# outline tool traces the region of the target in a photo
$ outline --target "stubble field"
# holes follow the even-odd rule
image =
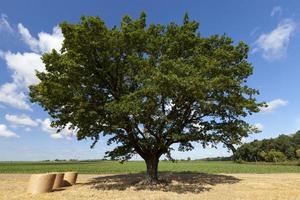
[[[136,200],[149,199],[160,199],[169,200],[190,199],[213,200],[234,200],[238,199],[249,200],[296,200],[300,199],[300,174],[222,174],[180,173],[166,173],[161,176],[170,181],[168,185],[163,185],[152,187],[147,187],[137,184],[141,177],[141,174],[111,175],[79,175],[78,183],[74,186],[61,189],[47,194],[31,195],[26,193],[27,183],[30,175],[26,174],[0,174],[0,200],[27,200],[31,199],[36,200],[74,200],[85,199],[92,200],[101,199],[105,200],[114,199]]]
[[[135,200],[146,199],[174,199],[229,200],[236,200],[240,199],[247,200],[300,200],[300,167],[289,163],[284,163],[275,165],[266,163],[255,163],[237,164],[232,162],[182,161],[175,163],[163,161],[159,163],[160,178],[164,179],[166,183],[156,186],[146,186],[139,184],[144,178],[145,163],[139,161],[126,163],[122,165],[116,162],[110,161],[80,162],[72,161],[74,162],[0,162],[0,200],[54,200],[105,199],[123,199],[127,200],[131,199]],[[56,171],[78,171],[79,175],[78,182],[75,186],[62,188],[47,194],[33,195],[28,194],[26,190],[30,174],[35,173],[55,172]]]

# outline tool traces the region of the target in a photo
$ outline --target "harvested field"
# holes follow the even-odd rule
[[[78,180],[78,184],[72,187],[63,188],[47,194],[31,195],[26,193],[26,188],[30,175],[24,174],[0,174],[0,200],[26,200],[31,199],[52,200],[69,199],[73,200],[82,199],[147,199],[175,199],[228,200],[242,199],[257,200],[295,200],[300,199],[300,174],[216,174],[194,173],[165,173],[161,174],[169,184],[152,187],[141,185],[138,182],[143,178],[143,174],[109,175],[79,175]]]

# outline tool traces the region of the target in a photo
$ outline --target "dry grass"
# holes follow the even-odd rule
[[[26,187],[29,179],[29,175],[15,174],[0,174],[0,200],[26,200],[31,199],[52,200],[69,199],[73,200],[82,199],[134,199],[138,200],[143,199],[178,199],[225,200],[249,199],[250,200],[273,200],[277,199],[284,200],[300,200],[300,174],[221,174],[217,175],[197,173],[165,173],[161,176],[166,180],[168,184],[150,188],[137,183],[144,177],[140,174],[118,175],[79,175],[78,184],[72,187],[63,188],[52,193],[36,195],[34,196],[26,193]]]

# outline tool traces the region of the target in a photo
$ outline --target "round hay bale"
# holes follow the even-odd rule
[[[57,174],[32,174],[30,178],[28,187],[27,192],[31,193],[32,194],[37,194],[51,192],[52,190],[56,175]]]
[[[63,180],[64,178],[64,173],[56,173],[56,177],[53,185],[53,189],[56,189],[64,186]]]
[[[71,186],[76,184],[77,177],[78,173],[76,172],[66,172],[64,176],[64,186]]]

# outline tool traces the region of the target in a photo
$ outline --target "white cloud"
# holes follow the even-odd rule
[[[271,17],[280,16],[281,16],[282,12],[282,8],[280,6],[276,6],[272,9],[271,16]]]
[[[28,86],[34,84],[38,83],[38,79],[35,75],[35,70],[42,71],[44,70],[44,65],[41,60],[39,54],[33,53],[22,53],[0,52],[0,55],[6,62],[7,67],[13,72],[12,77],[12,82],[3,84],[0,88],[0,102],[15,108],[26,110],[31,110],[30,106],[28,103],[27,97],[25,94],[28,90]]]
[[[76,130],[70,129],[70,124],[69,124],[62,130],[58,133],[57,132],[58,129],[56,128],[51,127],[51,120],[48,118],[43,119],[45,120],[37,119],[35,120],[24,114],[23,114],[19,116],[6,114],[5,119],[10,122],[12,127],[23,126],[25,126],[25,131],[27,132],[31,131],[31,127],[36,127],[40,125],[41,129],[45,132],[48,133],[51,138],[56,139],[61,139],[65,138],[66,139],[70,139],[74,136],[76,136]],[[1,137],[1,132],[0,135]]]
[[[30,85],[38,83],[38,80],[35,74],[36,70],[40,71],[44,71],[45,68],[43,63],[41,59],[41,55],[34,53],[27,53],[29,52],[21,53],[17,52],[17,53],[6,52],[2,52],[2,57],[6,62],[7,67],[13,72],[12,76],[13,80],[13,82],[19,86],[19,87],[23,87],[22,86],[26,88]]]
[[[61,134],[57,133],[52,133],[54,134],[50,134],[50,137],[54,139],[63,139],[63,136]]]
[[[172,109],[174,106],[175,105],[172,100],[168,100],[167,102],[166,100],[165,107],[165,111],[170,112],[172,111]]]
[[[288,101],[281,99],[276,99],[274,100],[273,100],[269,102],[267,102],[268,107],[262,107],[260,108],[261,112],[268,113],[272,112],[279,107],[284,106],[288,104]]]
[[[58,52],[61,48],[61,46],[64,38],[60,28],[58,26],[54,26],[52,34],[47,33],[43,32],[38,33],[38,39],[34,38],[30,33],[29,30],[20,23],[19,25],[18,23],[18,29],[21,36],[24,42],[28,45],[31,50],[37,53],[42,53],[49,52],[53,49],[56,49]]]
[[[7,126],[3,124],[0,124],[0,137],[8,137],[6,138],[13,137],[19,137],[17,134],[7,129]]]
[[[1,14],[0,21],[0,31],[9,32],[9,33],[13,33],[13,29],[7,20],[7,16],[5,14]]]
[[[24,114],[20,115],[21,116],[13,115],[6,114],[5,117],[6,120],[15,125],[21,125],[34,127],[38,126],[38,123],[36,121],[32,119],[28,116]]]
[[[33,38],[30,33],[28,29],[21,24],[18,24],[18,30],[21,36],[21,37],[25,43],[29,46],[32,51],[37,52],[38,52],[38,43],[37,39]]]
[[[33,84],[37,84],[39,81],[35,75],[36,71],[44,71],[45,67],[41,59],[42,54],[50,51],[53,49],[60,50],[64,39],[61,31],[59,27],[55,26],[51,34],[43,32],[38,33],[38,38],[34,38],[31,34],[28,29],[21,24],[18,24],[18,30],[23,40],[33,52],[26,52],[22,53],[18,52],[14,53],[10,52],[4,52],[0,50],[0,57],[6,61],[7,67],[11,70],[12,74],[12,81],[4,84],[0,86],[0,102],[15,108],[26,110],[31,110],[28,100],[27,96],[28,90],[28,86]],[[6,17],[2,17],[2,19],[6,20]]]
[[[51,135],[49,136],[54,139],[58,139],[65,138],[69,139],[74,136],[76,136],[76,131],[74,130],[68,129],[70,128],[70,124],[67,125],[65,129],[64,129],[58,133],[56,128],[51,127],[51,120],[48,118],[47,118],[43,120],[38,119],[37,121],[41,124],[42,130],[47,133]]]
[[[198,123],[194,123],[192,124],[193,126],[194,127],[198,130],[196,131],[200,131],[204,129],[205,128],[204,125],[202,125]]]
[[[6,83],[0,86],[0,102],[15,108],[26,110],[32,110],[27,102],[27,100],[26,96],[23,91],[21,91],[16,83]]]
[[[261,123],[257,123],[253,125],[255,126],[254,127],[259,131],[263,131],[264,127]]]
[[[53,29],[52,35],[44,32],[39,33],[38,38],[39,36],[39,46],[40,50],[42,53],[47,52],[53,51],[51,50],[54,49],[58,51],[60,51],[64,38],[61,29],[57,26],[56,25]]]
[[[296,29],[296,24],[293,20],[287,19],[280,22],[275,29],[268,33],[264,33],[259,36],[255,43],[256,47],[257,48],[254,48],[253,52],[262,52],[263,57],[268,60],[274,60],[282,58],[285,55],[292,35]]]
[[[253,137],[249,136],[247,137],[243,137],[241,140],[241,141],[244,145],[244,143],[249,143],[253,141],[255,139]]]

